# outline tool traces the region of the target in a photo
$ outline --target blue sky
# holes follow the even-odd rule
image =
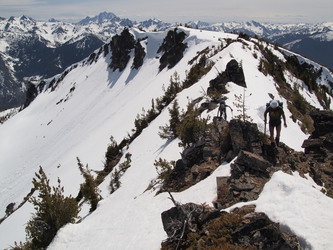
[[[89,16],[94,16],[104,11],[111,12],[122,18],[128,18],[132,20],[141,21],[154,17],[164,21],[170,22],[205,21],[209,22],[232,21],[246,21],[253,20],[263,22],[269,22],[280,23],[291,22],[295,23],[304,22],[315,23],[320,22],[333,21],[333,0],[262,0],[197,0],[90,0],[0,0],[0,17],[5,17],[26,15],[38,20],[46,20],[53,18],[69,21],[77,21]]]

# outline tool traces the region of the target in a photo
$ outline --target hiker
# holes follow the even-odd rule
[[[220,100],[220,105],[218,109],[217,116],[219,119],[219,121],[222,117],[223,115],[224,120],[227,120],[227,116],[226,107],[229,107],[232,112],[234,110],[228,105],[226,103],[223,99],[221,102]]]
[[[129,162],[131,162],[131,158],[132,154],[128,152],[125,156],[126,160]]]
[[[282,103],[276,100],[272,100],[266,105],[267,107],[264,113],[264,119],[265,125],[266,127],[267,117],[267,112],[269,115],[269,121],[270,141],[273,146],[276,142],[277,147],[279,145],[281,128],[281,116],[283,119],[284,123],[284,127],[287,127],[285,115],[282,107]],[[274,140],[274,128],[276,128],[276,137],[274,142]]]

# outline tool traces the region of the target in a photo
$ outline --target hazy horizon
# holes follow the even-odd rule
[[[61,0],[57,1],[45,0],[0,0],[0,16],[6,18],[13,16],[18,16],[25,15],[35,19],[44,21],[54,18],[61,21],[76,22],[81,20],[88,16],[93,17],[104,11],[113,13],[121,18],[126,18],[136,21],[143,21],[152,18],[156,18],[162,21],[174,23],[177,22],[202,21],[212,23],[232,21],[240,22],[254,20],[254,21],[272,23],[314,23],[329,22],[333,21],[331,14],[333,9],[333,2],[330,0],[319,0],[314,3],[313,1],[292,1],[282,0],[271,3],[263,0],[256,0],[249,2],[238,0],[231,1],[209,0],[205,1],[193,0],[184,0],[180,1],[172,0],[161,2],[150,0],[113,0],[109,1],[103,0],[90,1],[86,0]]]

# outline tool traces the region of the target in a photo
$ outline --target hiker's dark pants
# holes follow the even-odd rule
[[[274,128],[276,128],[276,138],[280,139],[281,125],[281,120],[270,120],[269,122],[270,138],[271,142],[274,142]]]

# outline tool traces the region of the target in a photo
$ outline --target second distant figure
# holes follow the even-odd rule
[[[217,116],[220,120],[221,119],[223,115],[223,119],[226,120],[227,120],[227,116],[226,107],[229,107],[232,112],[233,110],[229,105],[228,106],[224,100],[221,100],[220,103],[218,110]]]

